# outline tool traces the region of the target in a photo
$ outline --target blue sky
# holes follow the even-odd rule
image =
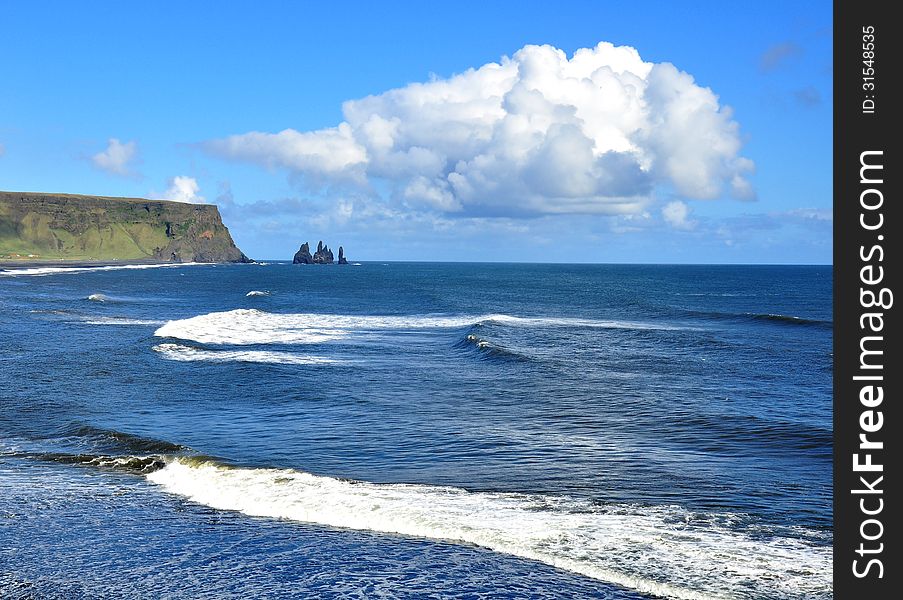
[[[831,263],[832,85],[831,2],[572,2],[553,7],[548,3],[459,2],[433,6],[426,3],[257,2],[109,3],[0,2],[0,19],[8,36],[0,61],[0,189],[167,198],[218,203],[238,245],[255,259],[288,259],[303,241],[325,240],[357,260],[476,260],[568,262]]]

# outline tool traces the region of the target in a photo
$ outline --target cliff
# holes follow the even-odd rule
[[[146,262],[251,262],[236,246],[215,205],[204,205],[145,199],[19,192],[0,192],[0,260],[37,261],[56,260]]]

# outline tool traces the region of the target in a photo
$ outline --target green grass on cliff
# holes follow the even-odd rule
[[[159,224],[141,223],[112,223],[87,225],[82,233],[74,233],[65,229],[52,227],[48,216],[28,212],[17,224],[0,217],[0,259],[30,258],[41,259],[102,260],[126,260],[143,259],[152,256],[155,248],[163,248],[169,243],[164,226]]]
[[[170,201],[32,192],[0,192],[0,262],[55,261],[171,261],[229,262],[247,259],[235,245],[215,205],[190,204]]]

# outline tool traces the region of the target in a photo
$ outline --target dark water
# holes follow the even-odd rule
[[[0,275],[0,597],[284,596],[288,595],[650,598],[831,598],[831,267],[510,265],[368,263],[344,267],[248,264]]]

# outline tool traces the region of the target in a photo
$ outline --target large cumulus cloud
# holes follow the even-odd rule
[[[739,126],[711,90],[696,84],[692,76],[667,63],[645,63],[634,48],[601,43],[592,49],[580,49],[571,58],[552,46],[526,46],[508,58],[451,77],[414,84],[343,104],[344,121],[335,127],[305,132],[288,129],[277,133],[251,132],[205,143],[205,149],[218,156],[284,168],[314,183],[350,183],[383,192],[385,201],[451,215],[482,216],[522,216],[548,214],[629,214],[641,212],[657,188],[687,199],[716,199],[728,194],[748,198],[753,191],[745,176],[753,168],[752,162],[740,156]]]

